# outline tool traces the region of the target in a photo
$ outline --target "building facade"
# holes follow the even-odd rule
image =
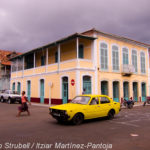
[[[46,103],[53,104],[57,104],[66,103],[74,97],[81,94],[85,89],[85,93],[90,94],[105,94],[110,96],[116,101],[122,101],[123,98],[128,99],[131,97],[136,101],[144,101],[149,94],[149,82],[148,78],[149,66],[149,58],[148,51],[149,45],[136,41],[126,38],[106,33],[93,29],[80,34],[77,33],[57,41],[27,52],[23,54],[12,59],[11,80],[11,89],[20,91],[25,90],[27,95],[28,99],[34,102]]]

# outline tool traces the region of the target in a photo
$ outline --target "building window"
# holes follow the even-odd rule
[[[79,46],[79,56],[78,57],[82,59],[84,58],[84,47],[81,43]]]
[[[44,99],[45,91],[45,83],[44,79],[41,79],[40,82],[40,102],[43,103],[44,103]]]
[[[129,64],[128,55],[128,49],[127,48],[123,48],[123,64]]]
[[[46,57],[45,56],[41,56],[41,66],[44,66],[45,64],[45,59]]]
[[[141,65],[141,73],[146,73],[145,66],[145,53],[143,52],[140,53]]]
[[[101,43],[100,46],[100,63],[101,69],[105,69],[104,70],[108,69],[108,49],[107,44],[103,43]]]
[[[114,71],[118,71],[119,69],[119,54],[118,47],[116,46],[112,46],[112,61],[113,69]]]
[[[136,74],[137,72],[137,51],[136,50],[132,50],[132,65],[134,66],[135,70]]]
[[[58,51],[56,51],[55,54],[55,63],[59,62],[58,61]]]

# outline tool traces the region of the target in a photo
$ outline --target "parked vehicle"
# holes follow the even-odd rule
[[[134,100],[128,100],[124,99],[123,104],[125,107],[130,109],[133,108],[134,102]]]
[[[3,102],[7,102],[9,104],[17,102],[21,103],[21,95],[19,95],[16,91],[6,90],[5,91],[0,93],[0,101]]]
[[[147,96],[146,100],[143,104],[143,106],[144,106],[147,104],[145,103],[150,104],[150,96]]]
[[[118,114],[120,110],[120,103],[116,102],[115,102],[109,97],[105,95],[82,95],[74,98],[70,103],[54,106],[49,108],[50,112],[51,115],[59,122],[63,122],[72,121],[73,124],[77,125],[81,124],[84,120],[96,118],[103,117],[108,117],[109,119],[113,119],[115,114]]]

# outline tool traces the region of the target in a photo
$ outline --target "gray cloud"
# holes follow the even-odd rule
[[[54,41],[75,32],[81,32],[85,31],[94,27],[99,30],[106,32],[115,34],[131,38],[146,43],[150,43],[150,32],[149,28],[150,24],[150,10],[149,8],[150,4],[150,0],[103,0],[11,0],[0,0],[0,49],[15,50],[23,52]]]

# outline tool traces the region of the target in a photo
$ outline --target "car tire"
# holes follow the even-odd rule
[[[9,98],[8,97],[7,103],[10,104],[12,103],[11,99]]]
[[[59,119],[57,119],[57,121],[59,124],[63,124],[65,122],[63,120]]]
[[[75,125],[79,125],[83,122],[84,118],[84,116],[80,113],[77,114],[76,113],[72,120],[72,123]]]
[[[4,98],[2,96],[1,98],[1,102],[3,103],[4,102]]]
[[[113,119],[115,114],[114,110],[111,110],[109,111],[107,116],[109,120],[112,120]]]

